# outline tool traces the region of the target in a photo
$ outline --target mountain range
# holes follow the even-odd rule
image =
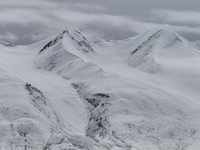
[[[31,45],[24,46],[14,45],[0,41],[0,149],[13,150],[21,149],[28,150],[128,150],[198,150],[200,146],[200,101],[199,97],[200,81],[200,50],[198,41],[192,43],[187,41],[178,35],[169,25],[152,29],[138,36],[122,40],[104,40],[84,33],[80,30],[76,28],[70,28],[57,35]]]

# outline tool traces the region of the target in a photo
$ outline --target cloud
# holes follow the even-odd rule
[[[200,39],[200,29],[199,24],[200,26],[200,20],[197,18],[200,18],[200,11],[198,10],[193,11],[185,10],[180,10],[162,9],[153,9],[152,8],[151,13],[154,17],[154,20],[151,21],[155,22],[159,22],[163,24],[169,24],[174,28],[176,32],[182,36],[183,36],[189,40],[195,40]]]
[[[17,24],[26,25],[30,23],[35,23],[39,22],[48,25],[46,24],[50,23],[50,19],[41,14],[44,12],[42,11],[38,11],[33,9],[29,9],[11,8],[4,8],[0,10],[0,21],[2,25],[14,23]]]
[[[142,25],[145,29],[147,25],[143,24],[143,25],[139,22],[124,16],[107,14],[108,10],[107,8],[101,5],[73,3],[65,3],[65,5],[60,5],[56,3],[53,5],[51,3],[44,7],[44,2],[42,6],[37,6],[42,8],[42,9],[35,8],[36,5],[32,5],[35,7],[28,7],[22,3],[15,5],[17,3],[13,3],[13,5],[9,4],[8,6],[13,6],[13,8],[9,7],[3,7],[0,11],[0,20],[1,24],[6,30],[11,31],[15,34],[22,38],[14,44],[23,40],[22,43],[26,42],[30,43],[35,42],[62,31],[71,26],[75,26],[79,28],[88,32],[94,30],[92,31],[102,32],[102,38],[108,38],[119,39],[130,36],[135,34],[141,32]],[[119,34],[116,34],[117,31],[122,34],[121,38]],[[19,8],[19,6],[24,8]],[[108,28],[109,30],[109,35],[108,32]],[[26,37],[26,40],[23,38]]]
[[[56,4],[50,1],[42,0],[33,0],[35,1],[31,0],[1,0],[0,3],[0,7],[18,7],[31,8],[35,7],[33,8],[48,8],[56,6],[54,5]]]
[[[199,11],[182,11],[159,8],[154,7],[157,6],[161,7],[161,2],[157,0],[149,0],[153,3],[145,3],[144,0],[138,1],[131,1],[127,0],[123,1],[117,0],[114,2],[103,0],[100,1],[96,0],[56,0],[58,1],[50,0],[0,0],[0,39],[6,39],[1,35],[8,35],[11,33],[16,37],[7,36],[7,40],[16,44],[29,44],[59,33],[69,27],[79,27],[82,31],[93,35],[97,35],[105,39],[122,39],[134,36],[152,28],[166,24],[172,25],[176,31],[185,36],[191,38],[193,34],[195,38],[200,37],[200,30],[198,26],[200,21],[196,19],[200,17]],[[171,0],[169,4],[173,4]]]
[[[4,41],[11,41],[13,43],[18,40],[18,37],[12,33],[8,32],[4,34],[2,34],[0,35],[0,39],[2,39]]]
[[[12,33],[21,38],[13,44],[21,43],[22,44],[27,44],[35,42],[62,31],[71,26],[76,26],[80,27],[84,23],[80,21],[72,21],[71,18],[80,18],[81,13],[86,14],[88,13],[107,11],[105,7],[101,5],[97,5],[77,3],[64,3],[64,4],[42,0],[35,0],[34,2],[31,0],[11,0],[7,1],[3,0],[0,3],[0,23],[1,29],[0,34],[2,35],[4,31],[12,32]],[[8,41],[12,42],[15,40],[11,39]],[[22,38],[24,37],[28,38],[25,40]],[[20,29],[24,27],[24,30]]]
[[[154,16],[156,17],[164,22],[171,23],[175,23],[187,25],[198,25],[200,24],[200,20],[197,18],[200,18],[200,11],[180,11],[174,10],[158,9],[154,9],[153,11],[152,9],[152,14],[156,15]]]

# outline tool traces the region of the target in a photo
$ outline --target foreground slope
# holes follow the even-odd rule
[[[1,71],[0,78],[2,83],[0,88],[5,90],[0,93],[1,101],[1,133],[7,136],[1,137],[1,148],[13,149],[15,148],[28,149],[34,148],[39,149],[57,149],[126,150],[132,149],[147,150],[167,150],[188,149],[198,147],[199,129],[200,121],[198,118],[200,111],[200,103],[198,99],[198,91],[200,80],[198,79],[200,71],[198,67],[200,59],[198,51],[193,48],[178,36],[169,26],[160,28],[156,28],[136,37],[120,41],[105,41],[88,35],[83,33],[77,29],[71,28],[51,38],[29,46],[24,46],[8,47],[4,45],[0,45],[0,65]]]

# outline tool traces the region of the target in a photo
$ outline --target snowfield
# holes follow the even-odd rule
[[[198,150],[200,146],[199,142],[200,138],[200,101],[199,97],[200,81],[200,53],[197,42],[193,43],[189,43],[184,40],[169,26],[153,29],[135,37],[119,41],[106,41],[83,33],[78,29],[74,28],[70,28],[55,36],[37,43],[26,46],[14,46],[5,42],[0,42],[0,149],[13,150],[17,149],[32,150],[136,150]]]

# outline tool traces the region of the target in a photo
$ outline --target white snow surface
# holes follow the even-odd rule
[[[4,44],[0,44],[0,149],[13,150],[17,149],[70,150],[198,150],[200,146],[199,142],[200,136],[200,96],[199,92],[200,86],[200,52],[193,44],[185,42],[170,26],[166,26],[153,29],[135,37],[119,41],[107,41],[82,33],[79,29],[71,28],[55,36],[40,42],[26,46],[9,46]]]

